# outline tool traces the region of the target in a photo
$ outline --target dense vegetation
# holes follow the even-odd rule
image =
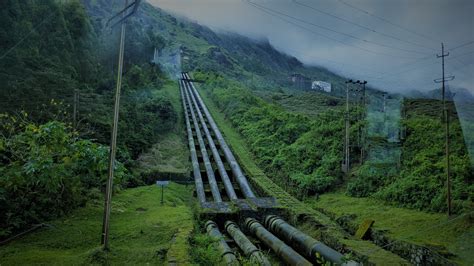
[[[348,185],[348,194],[355,196],[364,196],[373,195],[378,198],[404,206],[412,208],[436,211],[442,211],[446,209],[446,170],[444,124],[441,123],[441,116],[437,110],[441,109],[441,101],[433,100],[409,100],[404,101],[406,117],[402,122],[406,128],[406,138],[402,144],[402,154],[400,170],[376,165],[368,162],[358,170],[356,179]],[[450,133],[450,156],[453,202],[456,211],[471,208],[474,195],[473,171],[466,148],[459,120],[453,114],[451,118]],[[451,104],[451,109],[455,107]]]
[[[206,81],[203,87],[247,142],[257,162],[267,175],[299,196],[330,191],[344,183],[344,175],[341,170],[343,151],[344,118],[339,107],[307,115],[299,110],[289,111],[278,104],[284,100],[271,98],[271,103],[260,98],[237,81],[216,74],[197,72],[195,78]],[[397,166],[394,162],[382,163],[368,159],[364,164],[358,165],[359,149],[355,147],[351,149],[353,168],[347,190],[348,195],[360,197],[373,196],[395,204],[412,208],[436,211],[442,211],[446,209],[444,143],[444,132],[439,115],[428,115],[420,111],[411,110],[424,101],[406,100],[406,118],[401,122],[406,129],[406,137],[401,146],[401,165]],[[453,115],[451,127],[451,159],[453,186],[453,196],[456,212],[468,209],[473,196],[472,169],[464,143],[459,122]],[[359,115],[359,110],[355,108],[351,113],[351,142],[357,143],[357,133],[360,121],[352,120]],[[321,99],[327,99],[327,105],[340,104],[336,99],[321,95]],[[260,90],[257,94],[266,94]]]
[[[2,102],[0,106],[1,121],[0,134],[0,237],[4,237],[31,224],[63,214],[82,204],[93,193],[103,192],[108,162],[108,146],[110,137],[115,84],[118,30],[106,27],[104,19],[109,17],[119,6],[107,1],[88,3],[88,11],[80,1],[29,1],[10,0],[1,2],[0,57],[0,74]],[[177,120],[177,113],[167,94],[159,90],[167,80],[158,65],[148,64],[154,48],[162,49],[165,45],[164,39],[151,28],[144,28],[132,19],[127,27],[125,68],[122,95],[118,142],[119,149],[115,182],[116,188],[143,184],[139,177],[133,175],[135,160],[164,134],[175,128]],[[74,108],[77,116],[74,121]],[[100,10],[99,14],[91,12]]]
[[[22,111],[21,116],[0,115],[0,133],[0,160],[2,164],[0,170],[0,237],[4,237],[17,230],[33,223],[40,223],[46,219],[53,218],[70,211],[76,207],[84,204],[87,199],[98,196],[100,189],[104,187],[108,166],[108,147],[86,140],[78,139],[76,132],[62,122],[54,121],[39,125],[29,121],[26,113]],[[116,162],[116,168],[115,181],[117,185],[125,185],[127,176],[126,169],[122,163]]]
[[[106,19],[121,7],[121,1],[30,1],[8,0],[0,2],[0,40],[1,121],[0,134],[0,201],[1,237],[34,223],[60,215],[84,203],[85,199],[103,189],[112,116],[116,70],[118,30],[106,27]],[[288,91],[288,74],[301,73],[313,79],[329,81],[338,90],[344,79],[322,68],[305,66],[296,59],[277,51],[265,40],[253,40],[233,34],[217,34],[197,24],[175,18],[144,3],[135,18],[131,18],[127,26],[125,67],[121,103],[118,143],[119,147],[116,182],[117,188],[145,183],[135,173],[136,159],[166,134],[176,129],[179,112],[166,91],[160,89],[170,83],[164,72],[175,75],[183,61],[183,69],[196,71],[195,78],[207,81],[204,88],[246,140],[260,167],[277,182],[299,196],[319,194],[336,188],[345,181],[341,168],[343,145],[343,112],[340,98],[329,96],[298,96],[285,98]],[[402,161],[399,168],[389,168],[369,161],[359,166],[357,160],[346,190],[352,196],[373,196],[407,207],[440,211],[444,209],[444,182],[443,131],[438,117],[418,111],[410,113],[412,105],[408,104],[407,117],[403,122],[408,134],[402,145]],[[462,140],[459,121],[452,124],[453,196],[459,211],[473,199],[472,168]],[[354,118],[351,122],[351,142],[355,143],[359,124]],[[159,49],[162,62],[158,65],[149,61],[155,48]],[[357,117],[361,110],[353,109],[351,118]],[[309,111],[315,103],[319,104],[316,111]],[[358,148],[353,148],[351,155],[359,154]],[[173,136],[173,140],[180,141],[180,137]]]
[[[255,154],[255,159],[265,172],[281,185],[294,190],[300,196],[328,191],[342,181],[341,162],[343,147],[343,116],[339,116],[329,112],[324,112],[312,120],[303,115],[291,113],[276,105],[268,103],[257,97],[249,90],[245,89],[238,83],[213,74],[196,73],[195,78],[207,81],[203,87],[207,89],[213,99],[226,115],[235,127],[244,137],[247,141],[251,150]],[[353,133],[357,130],[358,124],[354,122],[351,128]],[[351,116],[357,114],[352,112]]]

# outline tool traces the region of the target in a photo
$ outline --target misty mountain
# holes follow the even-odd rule
[[[456,101],[469,102],[470,102],[474,101],[474,96],[468,89],[464,88],[452,88],[448,87],[447,86],[445,95],[446,99],[451,101],[456,98]],[[440,88],[424,92],[423,91],[415,90],[410,91],[410,93],[406,94],[407,97],[412,98],[417,98],[436,99],[441,100],[442,98],[442,89]]]
[[[182,17],[175,17],[162,10],[144,2],[134,17],[130,18],[128,25],[135,28],[139,27],[144,35],[148,31],[158,34],[164,38],[166,45],[160,52],[160,64],[164,66],[169,63],[178,65],[183,62],[182,70],[190,71],[199,70],[210,72],[217,72],[239,80],[253,80],[251,87],[270,89],[288,85],[288,77],[292,74],[298,73],[311,80],[319,80],[332,83],[336,91],[344,86],[344,78],[333,73],[324,68],[305,65],[297,59],[278,50],[266,39],[253,39],[234,33],[226,32],[216,33],[209,28],[198,24]],[[109,1],[100,0],[96,1],[83,1],[89,14],[94,22],[104,24],[113,13],[118,11],[121,6],[118,1]],[[150,61],[153,56],[153,50],[148,49]],[[126,52],[131,51],[126,46]]]

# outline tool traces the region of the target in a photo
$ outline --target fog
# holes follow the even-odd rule
[[[323,66],[346,77],[366,80],[374,87],[393,92],[404,92],[414,89],[422,91],[434,90],[438,85],[432,81],[441,76],[441,60],[435,56],[441,53],[441,42],[445,42],[445,48],[450,52],[450,56],[446,57],[446,75],[456,75],[455,79],[448,84],[452,87],[464,87],[473,92],[474,77],[474,42],[450,51],[449,50],[474,40],[474,1],[466,0],[312,0],[255,0],[251,2],[240,0],[147,0],[152,4],[174,14],[181,15],[217,31],[230,31],[254,38],[267,38],[277,49],[294,56],[306,64]]]

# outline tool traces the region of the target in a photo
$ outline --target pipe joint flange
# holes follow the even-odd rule
[[[231,221],[226,221],[224,225],[226,231],[230,231],[229,230],[228,228],[232,226],[236,227],[234,228],[239,228],[237,224],[235,222]]]
[[[210,220],[205,223],[205,227],[207,230],[209,226],[211,226],[215,228],[218,228],[217,224],[213,221]]]

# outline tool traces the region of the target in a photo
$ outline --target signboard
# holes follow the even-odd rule
[[[157,180],[156,183],[157,186],[161,186],[161,204],[163,204],[164,200],[163,202],[164,187],[169,185],[170,180]]]
[[[161,181],[156,181],[156,185],[159,186],[168,186],[170,181],[168,180],[163,180]]]

